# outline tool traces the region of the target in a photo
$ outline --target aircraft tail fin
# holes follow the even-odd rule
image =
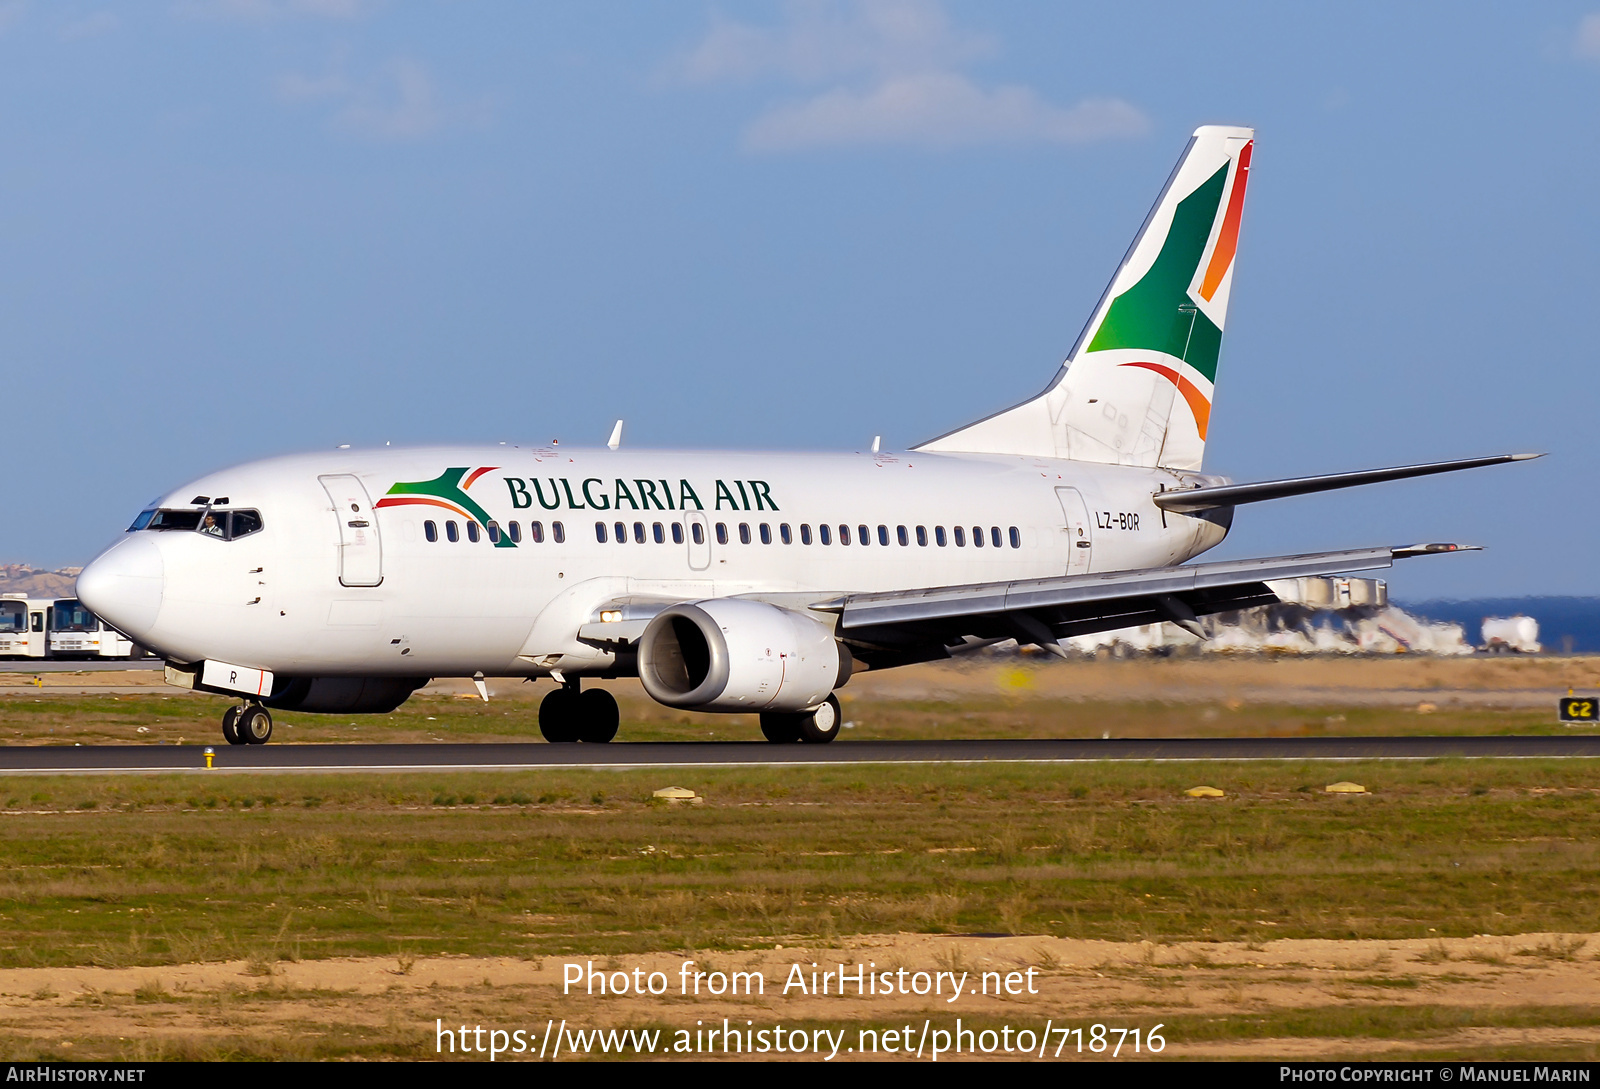
[[[1137,466],[1201,469],[1253,143],[1253,129],[1206,125],[1198,129],[1056,378],[1038,397],[915,447],[925,451],[1028,455]]]

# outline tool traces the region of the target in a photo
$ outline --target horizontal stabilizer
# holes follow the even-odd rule
[[[1191,513],[1249,503],[1511,462],[1529,460],[1545,455],[1522,453],[1309,477],[1171,491],[1155,495],[1153,501],[1161,509],[1176,513]]]

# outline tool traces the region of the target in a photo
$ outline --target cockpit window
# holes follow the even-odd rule
[[[143,512],[129,529],[198,531],[203,534],[225,540],[232,540],[260,531],[264,526],[259,510],[220,510],[208,508],[203,510],[154,509]]]
[[[199,510],[167,510],[156,510],[146,524],[149,530],[197,530],[203,512]]]
[[[65,599],[54,602],[51,626],[52,630],[74,632],[90,632],[99,630],[99,622],[92,612],[79,601],[75,599]]]
[[[236,510],[231,513],[230,539],[234,539],[254,533],[262,529],[262,520],[258,511],[252,510]]]

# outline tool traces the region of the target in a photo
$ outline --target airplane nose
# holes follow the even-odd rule
[[[136,639],[148,633],[154,625],[162,604],[164,580],[164,563],[159,546],[150,533],[134,533],[129,535],[94,560],[79,574],[76,585],[77,596],[96,614],[124,633]]]

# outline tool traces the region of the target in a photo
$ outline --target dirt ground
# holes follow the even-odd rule
[[[1032,937],[901,935],[866,936],[835,945],[790,946],[781,941],[755,951],[690,955],[666,952],[619,958],[378,957],[271,963],[234,961],[149,968],[33,968],[0,970],[0,1032],[27,1051],[72,1058],[165,1057],[224,1047],[246,1027],[257,1038],[277,1035],[382,1047],[389,1055],[423,1057],[441,1047],[436,1026],[521,1029],[538,1041],[551,1021],[575,1030],[654,1025],[665,1032],[722,1024],[846,1029],[837,1059],[874,1057],[845,1050],[859,1042],[859,1029],[911,1025],[919,1038],[924,1020],[950,1031],[959,1016],[967,1027],[1040,1031],[1046,1026],[1160,1029],[1164,1058],[1375,1057],[1528,1048],[1575,1057],[1600,1054],[1600,934],[1529,934],[1512,937],[1370,941],[1307,940],[1161,945]],[[562,993],[568,963],[606,973],[662,972],[664,995]],[[948,973],[940,996],[856,996],[853,974],[859,965],[919,982],[914,972]],[[766,994],[734,997],[681,995],[685,959],[704,973],[761,972]],[[845,996],[782,992],[797,963],[810,989],[810,971],[852,973]],[[1282,1036],[1273,1034],[1272,1014],[1295,1011]],[[950,979],[965,975],[967,992],[950,1002]],[[974,994],[981,980],[994,992],[1008,983],[1018,994]],[[1061,1058],[1076,1058],[1077,1037],[1067,1040]],[[1062,1039],[1052,1035],[1048,1058]]]

